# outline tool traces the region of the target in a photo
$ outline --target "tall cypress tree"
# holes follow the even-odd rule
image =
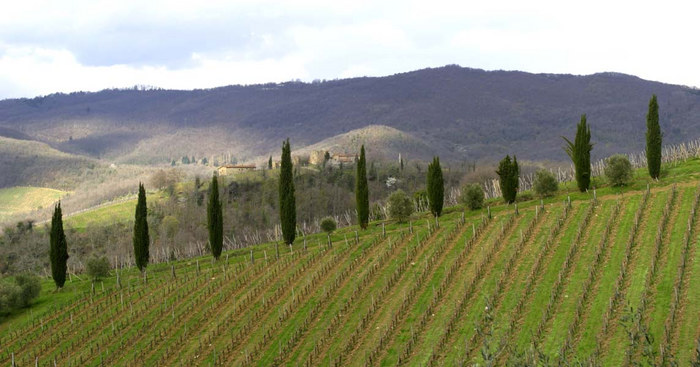
[[[575,175],[578,187],[581,192],[587,191],[590,185],[591,175],[590,153],[592,149],[592,145],[590,142],[591,135],[589,126],[587,125],[586,116],[584,113],[577,127],[577,130],[574,142],[573,143],[565,137],[563,137],[567,144],[564,149],[572,160],[575,170]]]
[[[52,276],[57,288],[63,288],[66,279],[67,261],[69,257],[67,250],[67,243],[63,227],[61,206],[59,201],[55,208],[51,223],[50,238],[50,257]]]
[[[512,161],[508,154],[504,159],[499,162],[499,166],[496,172],[499,176],[499,184],[503,198],[506,203],[513,203],[516,198],[519,185],[519,168],[516,157],[514,156]]]
[[[293,178],[293,166],[291,158],[291,153],[289,139],[282,144],[282,149],[279,184],[280,216],[281,226],[283,237],[285,244],[292,244],[296,235],[296,217],[295,194]]]
[[[655,94],[650,98],[647,116],[646,149],[646,151],[648,170],[650,175],[653,179],[658,179],[660,174],[662,143],[662,135],[659,123],[659,118],[657,98]]]
[[[517,160],[517,158],[514,154],[512,164],[512,168],[511,181],[510,186],[513,193],[512,200],[512,202],[514,202],[517,195],[517,193],[519,189],[519,166]]]
[[[426,187],[428,199],[431,213],[436,216],[440,216],[443,208],[444,196],[444,183],[442,171],[439,160],[439,157],[435,157],[428,167]]]
[[[143,272],[147,266],[149,261],[149,247],[150,243],[147,219],[147,208],[145,188],[142,183],[139,183],[139,191],[137,204],[135,212],[135,218],[133,234],[134,257],[138,269]]]
[[[223,216],[221,203],[219,197],[218,180],[216,175],[213,175],[210,187],[209,198],[207,209],[207,218],[209,237],[209,243],[212,254],[217,261],[221,254],[223,246]]]
[[[366,164],[365,150],[364,145],[362,145],[359,159],[357,163],[356,184],[355,191],[356,189],[356,202],[358,219],[358,223],[362,229],[366,229],[368,225],[369,213],[369,205],[368,188]]]

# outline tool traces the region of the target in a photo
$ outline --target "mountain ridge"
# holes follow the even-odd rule
[[[687,87],[649,81],[627,74],[607,72],[583,76],[545,73],[535,74],[517,71],[487,71],[450,65],[439,68],[429,68],[382,77],[365,77],[310,83],[295,82],[229,86],[188,91],[155,89],[109,90],[87,93],[56,94],[30,99],[0,100],[0,135],[12,134],[44,142],[61,151],[124,163],[164,163],[184,155],[201,157],[222,154],[236,157],[240,161],[278,152],[281,140],[290,137],[294,149],[303,148],[348,132],[374,125],[384,125],[408,134],[432,149],[417,158],[439,155],[449,160],[494,160],[508,153],[528,159],[565,160],[561,136],[571,136],[581,115],[587,113],[595,144],[593,158],[601,158],[613,153],[643,150],[646,107],[652,93],[659,96],[662,129],[669,144],[700,136],[700,91]]]

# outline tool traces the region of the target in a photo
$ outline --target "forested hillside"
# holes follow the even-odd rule
[[[584,112],[588,115],[596,144],[593,158],[602,158],[614,152],[641,151],[641,139],[629,139],[630,135],[643,137],[646,105],[651,95],[656,94],[659,100],[661,125],[666,143],[675,143],[700,135],[700,92],[694,89],[644,80],[629,75],[606,73],[583,76],[527,73],[514,71],[486,71],[455,66],[446,66],[383,77],[346,79],[311,83],[294,82],[185,91],[149,89],[107,90],[95,93],[56,94],[29,99],[0,101],[0,135],[44,140],[62,151],[132,163],[167,163],[184,155],[200,157],[229,153],[240,161],[278,151],[281,141],[289,136],[294,150],[369,125],[385,125],[399,130],[430,148],[402,152],[406,158],[428,159],[433,155],[462,160],[495,159],[509,153],[528,159],[565,160],[560,136],[572,134],[572,126]]]

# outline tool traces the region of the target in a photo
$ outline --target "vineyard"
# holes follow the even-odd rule
[[[600,365],[629,365],[636,361],[688,365],[695,357],[700,331],[700,254],[698,250],[700,189],[692,181],[673,185],[653,185],[650,189],[571,200],[562,197],[543,203],[536,201],[492,208],[490,219],[485,211],[466,214],[456,207],[437,220],[424,218],[408,223],[373,223],[367,231],[356,232],[352,226],[334,233],[329,241],[324,234],[298,238],[292,247],[270,244],[227,252],[215,263],[207,256],[184,261],[151,265],[145,278],[133,269],[123,268],[107,279],[95,282],[73,276],[55,299],[45,298],[33,313],[0,324],[0,365],[29,366],[147,366],[258,366],[281,365],[365,366],[382,365],[453,366],[473,364],[513,365],[533,357],[543,364],[594,361]]]

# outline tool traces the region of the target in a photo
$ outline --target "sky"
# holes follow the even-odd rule
[[[0,99],[38,96],[58,92],[89,91],[142,85],[173,89],[208,88],[233,84],[250,84],[296,80],[307,81],[366,76],[380,76],[450,64],[489,70],[519,70],[538,73],[589,74],[610,71],[636,75],[644,79],[700,87],[700,50],[698,46],[700,4],[692,1],[497,1],[493,0],[471,1],[365,1],[361,0],[223,1],[126,0],[116,1],[83,0],[3,1],[0,13]]]

